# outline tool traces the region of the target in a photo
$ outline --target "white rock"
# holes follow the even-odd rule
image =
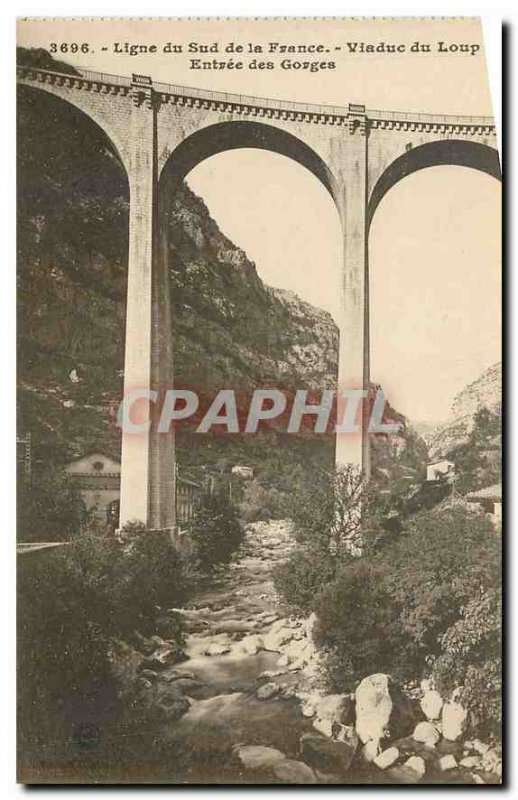
[[[263,637],[263,645],[265,650],[272,651],[279,651],[281,647],[293,638],[293,630],[289,627],[281,627],[281,628],[275,632],[271,631]]]
[[[472,743],[472,749],[478,753],[482,755],[488,752],[490,748],[489,744],[483,742],[476,738]]]
[[[426,771],[426,766],[425,762],[423,758],[419,756],[410,756],[404,764],[404,766],[411,769],[421,778],[423,777]]]
[[[443,700],[440,694],[436,690],[431,690],[426,692],[421,700],[421,708],[426,717],[430,720],[439,719],[443,705]]]
[[[256,693],[256,697],[261,700],[265,700],[269,699],[279,692],[279,688],[274,682],[270,682],[263,685],[258,689]]]
[[[441,771],[447,771],[451,769],[455,769],[457,766],[457,762],[454,756],[450,754],[440,757],[438,764]]]
[[[303,716],[306,717],[312,717],[315,715],[316,711],[315,707],[311,704],[303,704],[301,707],[301,711]]]
[[[413,734],[413,739],[418,742],[435,745],[440,739],[440,734],[432,723],[423,721],[419,723],[414,730]]]
[[[289,660],[289,659],[288,655],[284,653],[279,658],[276,663],[276,666],[280,667],[284,667],[288,666]]]
[[[237,749],[237,755],[243,766],[249,769],[258,769],[270,766],[285,758],[285,755],[277,749],[263,746],[257,746],[249,745],[247,746],[242,746]]]
[[[399,757],[399,751],[397,747],[391,747],[381,753],[374,758],[373,763],[379,768],[383,770],[391,766]]]
[[[473,779],[476,784],[486,785],[484,780],[481,776],[476,773],[473,774]]]
[[[467,723],[467,711],[458,702],[449,702],[444,704],[442,711],[442,731],[444,738],[450,741],[455,741],[459,739],[465,731]]]
[[[246,637],[242,640],[241,645],[243,651],[250,655],[254,655],[261,649],[262,645],[262,637],[259,635],[251,635]]]
[[[333,734],[333,725],[332,721],[328,720],[323,720],[317,717],[317,718],[313,720],[313,727],[318,731],[327,737],[331,738]]]
[[[341,722],[342,714],[345,704],[350,700],[349,695],[343,694],[331,694],[323,697],[318,703],[316,709],[318,717],[335,722]]]
[[[460,761],[460,765],[467,768],[475,768],[479,766],[481,761],[480,756],[466,756]]]
[[[296,639],[291,641],[284,650],[284,653],[291,659],[299,660],[310,648],[310,644],[308,640],[303,638],[304,639]]]
[[[367,677],[362,680],[355,692],[356,706],[356,730],[361,740],[365,743],[370,740],[378,741],[388,735],[406,736],[415,728],[415,715],[410,701],[388,675],[379,673]]]
[[[213,642],[206,648],[206,654],[210,656],[219,655],[227,653],[231,650],[229,642]]]
[[[380,752],[379,742],[374,740],[369,740],[362,749],[362,755],[364,760],[368,763],[372,762],[377,757]]]

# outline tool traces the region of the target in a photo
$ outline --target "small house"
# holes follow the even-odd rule
[[[427,465],[426,480],[427,482],[436,481],[443,481],[450,482],[455,477],[455,464],[447,459],[440,459]]]
[[[72,484],[80,493],[86,512],[92,513],[99,520],[106,523],[118,523],[118,514],[120,491],[120,462],[100,452],[94,452],[77,459],[67,465],[66,470]]]
[[[253,468],[249,466],[239,465],[234,465],[231,470],[232,475],[235,475],[242,478],[246,480],[252,479],[254,476],[254,472]]]
[[[466,501],[471,505],[478,506],[490,516],[493,523],[500,524],[502,519],[502,487],[500,483],[475,491],[471,492],[466,495]]]

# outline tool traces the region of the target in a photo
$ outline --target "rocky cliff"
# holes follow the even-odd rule
[[[434,458],[449,454],[460,446],[466,444],[474,428],[476,414],[482,409],[486,409],[496,416],[500,416],[501,412],[502,382],[502,363],[497,363],[482,373],[480,377],[468,385],[456,396],[452,405],[450,420],[444,425],[432,432],[428,439],[430,457]]]

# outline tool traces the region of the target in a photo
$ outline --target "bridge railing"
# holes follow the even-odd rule
[[[324,104],[313,104],[217,91],[153,81],[150,85],[155,92],[170,96],[182,97],[211,103],[255,107],[277,111],[307,115],[345,117],[349,116],[349,106],[340,106]],[[446,115],[422,113],[376,110],[367,109],[365,113],[367,118],[382,121],[407,122],[411,123],[480,126],[494,126],[493,117],[484,116]],[[84,80],[93,83],[100,83],[110,86],[130,88],[133,82],[131,78],[104,72],[77,68],[78,75],[45,70],[35,67],[21,66],[20,70],[29,70],[55,77]]]

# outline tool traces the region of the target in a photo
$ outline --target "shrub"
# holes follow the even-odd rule
[[[91,721],[99,727],[119,716],[119,688],[112,670],[112,652],[116,639],[130,636],[136,629],[147,635],[155,633],[160,609],[181,604],[192,590],[192,572],[188,558],[174,549],[165,534],[143,533],[134,537],[130,545],[123,547],[112,540],[87,534],[60,548],[20,556],[18,583],[18,635],[20,682],[20,734],[25,754],[33,747],[40,754],[55,746],[53,742],[70,736],[71,726]],[[180,650],[184,642],[184,626],[178,615],[167,614],[167,632],[162,626],[162,635],[166,634]]]
[[[31,482],[24,479],[19,481],[17,496],[18,541],[67,541],[82,530],[86,521],[84,507],[78,492],[73,488],[67,475],[62,470],[55,470],[42,475],[34,475]]]
[[[312,488],[302,487],[291,499],[286,514],[293,519],[296,540],[299,546],[276,572],[275,579],[276,588],[297,610],[307,610],[313,606],[320,591],[327,587],[342,567],[350,563],[361,547],[365,552],[370,551],[383,540],[389,540],[400,527],[398,511],[401,505],[400,494],[392,492],[376,492],[375,486],[367,487],[360,472],[354,466],[340,466],[331,471],[322,470],[316,474]]]
[[[320,553],[311,553],[299,547],[293,550],[288,559],[274,570],[274,576],[275,588],[280,592],[295,611],[307,612],[313,608],[316,597],[322,589],[334,579],[336,566],[334,560]]]
[[[228,563],[232,556],[243,540],[243,528],[239,520],[237,508],[232,503],[226,494],[222,492],[203,497],[189,525],[189,533],[198,560],[203,571],[210,573],[216,566]]]
[[[316,601],[316,609],[320,621],[318,636],[320,643],[330,649],[330,681],[337,690],[349,689],[354,682],[377,669],[389,672],[397,679],[419,678],[440,657],[451,638],[444,640],[444,636],[462,617],[463,609],[481,588],[489,590],[499,583],[500,545],[491,525],[485,518],[456,510],[423,512],[408,522],[405,532],[396,539],[373,551],[367,550],[365,555],[340,569],[333,584],[323,591]]]
[[[290,516],[294,524],[295,536],[299,544],[314,553],[319,552],[339,562],[357,541],[360,533],[361,519],[360,511],[364,486],[361,473],[352,466],[340,466],[333,470],[322,470],[315,475],[315,480],[312,486],[294,494],[290,504]]]
[[[113,612],[118,630],[123,634],[136,629],[147,635],[154,632],[158,610],[181,605],[195,588],[197,576],[189,554],[174,548],[166,534],[155,532],[143,532],[134,538],[124,552],[123,557],[119,560],[113,573]],[[179,648],[183,645],[183,630],[178,629],[177,644]]]
[[[481,734],[500,734],[502,715],[501,703],[502,699],[501,652],[500,642],[502,606],[498,584],[490,591],[481,590],[461,610],[461,616],[446,632],[441,638],[442,652],[434,666],[434,677],[439,690],[447,694],[460,687],[460,701],[470,709],[473,719],[473,727]]]
[[[246,483],[243,489],[243,499],[240,507],[242,516],[245,522],[249,523],[260,520],[267,520],[277,516],[281,505],[280,494],[276,489],[272,488],[267,489],[261,485],[261,483],[255,478]]]

